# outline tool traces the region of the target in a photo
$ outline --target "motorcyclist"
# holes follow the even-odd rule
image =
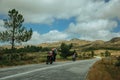
[[[51,65],[53,62],[53,52],[51,51],[49,51],[47,55],[47,57],[46,64],[50,63]]]

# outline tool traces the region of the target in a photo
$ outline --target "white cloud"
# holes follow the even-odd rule
[[[48,33],[43,35],[42,36],[45,41],[51,41],[49,42],[53,41],[56,41],[65,39],[69,36],[68,35],[62,32],[56,31],[58,30],[53,30]]]
[[[52,30],[52,31],[47,32],[49,33],[43,34],[39,34],[38,32],[34,31],[32,36],[31,40],[24,44],[38,44],[46,42],[54,42],[67,39],[68,35],[65,33],[60,32],[56,30]]]
[[[4,13],[8,13],[6,12],[10,9],[16,8],[18,10],[24,15],[25,19],[26,22],[30,22],[43,23],[47,23],[49,24],[54,21],[54,18],[61,19],[67,19],[74,16],[78,16],[79,15],[84,16],[84,14],[86,14],[85,16],[89,14],[89,15],[94,13],[91,11],[94,11],[101,7],[103,3],[103,1],[98,3],[93,3],[94,0],[73,0],[75,1],[71,0],[72,1],[66,0],[34,0],[36,1],[30,0],[1,0],[0,5],[0,11]],[[97,7],[94,7],[95,6]]]
[[[4,23],[3,20],[0,20],[0,32],[3,31],[7,30],[3,27]]]
[[[108,40],[112,38],[118,36],[116,37],[120,36],[120,33],[114,32],[113,31],[118,25],[117,26],[117,21],[113,20],[113,18],[117,18],[120,19],[120,0],[110,0],[109,3],[106,3],[102,0],[96,0],[96,2],[92,2],[92,0],[90,2],[86,3],[86,5],[81,8],[80,7],[79,13],[81,13],[77,16],[76,20],[77,22],[75,24],[73,23],[70,24],[68,29],[66,30],[69,32],[71,32],[75,34],[80,35],[80,39],[95,40],[99,39],[104,40]]]
[[[112,18],[116,17],[120,19],[120,0],[111,0],[110,2],[103,6],[105,7],[101,8],[99,12],[101,13],[100,16],[102,18]]]
[[[93,32],[101,30],[106,30],[110,31],[114,29],[117,25],[118,24],[114,21],[104,20],[94,20],[96,21],[93,20],[88,22],[77,23],[76,25],[73,23],[70,24],[68,30],[68,31],[72,32],[81,33],[79,34],[86,32]]]
[[[78,23],[77,24],[71,23],[68,29],[67,30],[68,33],[74,33],[80,35],[82,39],[94,40],[99,39],[104,40],[108,40],[113,37],[118,36],[118,34],[114,35],[112,35],[116,33],[112,32],[112,31],[117,25],[118,24],[114,21],[104,20],[96,20],[98,21],[93,21]]]
[[[0,25],[3,26],[4,24],[3,20],[0,20]]]
[[[15,8],[21,13],[24,15],[25,19],[26,22],[43,23],[47,23],[49,24],[53,22],[54,20],[54,18],[61,19],[67,19],[71,17],[77,17],[77,20],[78,22],[91,20],[94,19],[104,18],[117,17],[115,16],[120,17],[120,0],[110,0],[109,3],[105,3],[104,0],[70,0],[72,1],[66,0],[34,0],[36,1],[30,0],[1,0],[0,3],[0,9],[1,13],[3,13],[7,14],[7,11],[11,9]]]
[[[29,0],[2,0],[0,3],[0,11],[5,12],[3,13],[7,13],[8,10],[14,8],[18,9],[24,16],[27,22],[45,23],[51,24],[49,23],[53,22],[53,19],[56,18],[65,18],[65,19],[75,15],[72,14],[75,12],[76,8],[80,7],[79,6],[79,0],[74,1],[64,0],[35,0],[37,1]]]

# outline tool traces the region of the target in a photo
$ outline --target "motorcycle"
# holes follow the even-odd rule
[[[49,51],[47,57],[46,64],[50,64],[48,63],[52,64],[53,62],[53,55],[52,51]]]
[[[53,62],[53,57],[51,56],[47,56],[46,64],[50,64],[48,63],[52,64]]]

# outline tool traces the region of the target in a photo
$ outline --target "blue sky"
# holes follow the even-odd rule
[[[35,31],[39,32],[40,34],[44,34],[52,30],[57,30],[61,32],[66,30],[69,25],[71,22],[75,23],[75,17],[71,17],[70,19],[55,19],[55,21],[51,24],[42,24],[36,23],[38,24],[34,23],[28,23],[24,24],[28,29],[31,28]]]
[[[104,0],[105,2],[109,2],[111,0]]]
[[[4,25],[3,20],[4,19],[8,17],[7,15],[8,11],[15,8],[17,10],[24,16],[25,21],[23,25],[24,26],[28,29],[31,28],[33,29],[33,34],[31,40],[23,44],[38,44],[47,42],[51,42],[65,40],[69,40],[73,38],[76,38],[86,40],[102,40],[106,41],[109,40],[114,37],[119,37],[120,35],[120,0],[37,0],[33,2],[32,0],[0,0],[0,31],[2,31],[7,30],[2,26]],[[29,4],[29,5],[26,4],[30,3]]]
[[[115,32],[120,32],[120,19],[116,18],[114,19],[112,20],[114,20],[118,23],[117,27],[112,30]]]

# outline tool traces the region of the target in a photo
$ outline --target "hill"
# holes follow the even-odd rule
[[[90,41],[83,40],[77,39],[73,39],[69,40],[70,41],[66,40],[57,42],[49,43],[43,43],[38,45],[38,46],[47,47],[55,47],[59,48],[61,44],[62,43],[71,44],[72,43],[73,44],[73,48],[77,48],[81,49],[78,47],[89,44],[90,43],[92,42]]]
[[[110,51],[114,54],[119,54],[120,55],[119,51],[120,53],[120,37],[116,37],[114,38],[110,39],[112,40],[106,41],[98,40],[94,41],[90,41],[77,39],[72,39],[68,41],[64,40],[64,41],[55,42],[51,43],[44,43],[37,46],[48,47],[55,47],[59,48],[61,44],[62,43],[71,44],[72,42],[73,46],[73,49],[77,50],[79,53],[82,52],[90,51],[93,50],[97,52],[95,53],[100,53],[106,51],[104,50],[109,50]]]
[[[71,44],[72,43],[73,44],[73,48],[71,49],[74,49],[78,51],[78,52],[82,52],[94,50],[95,52],[95,50],[100,53],[102,51],[109,50],[113,50],[120,51],[120,37],[117,37],[113,38],[111,40],[107,41],[98,40],[94,41],[81,40],[76,38],[69,40],[65,40],[57,42],[47,43],[43,43],[38,45],[34,45],[34,46],[38,46],[41,47],[39,46],[45,47],[49,47],[53,48],[54,47],[59,48],[61,44],[62,43]],[[22,46],[17,46],[17,48],[24,47]],[[3,46],[1,47],[5,47],[7,46]],[[119,55],[119,52],[115,52],[118,53]]]

